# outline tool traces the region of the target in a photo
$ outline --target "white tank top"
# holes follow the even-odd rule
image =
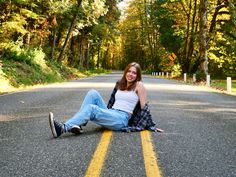
[[[133,111],[139,99],[138,96],[135,91],[125,91],[117,90],[116,94],[115,95],[115,102],[112,108],[124,111],[129,113],[133,113]]]

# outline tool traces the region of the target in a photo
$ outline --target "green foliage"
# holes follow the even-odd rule
[[[211,87],[221,90],[225,90],[226,92],[227,88],[227,81],[224,77],[224,80],[212,80],[211,85]],[[232,80],[231,87],[232,93],[236,94],[236,80]]]
[[[182,72],[181,67],[179,64],[175,64],[172,69],[172,71],[175,77],[176,75],[177,77],[181,75]]]
[[[13,33],[18,33],[22,35],[26,34],[27,32],[27,31],[24,26],[24,25],[28,24],[27,23],[24,17],[18,14],[13,14],[10,20],[5,22],[2,24],[2,28],[0,32],[0,33],[5,34],[8,36],[15,34]]]
[[[196,75],[196,80],[197,82],[206,80],[206,76],[204,72],[200,70],[199,70],[195,73]]]
[[[9,79],[11,85],[15,87],[25,86],[37,84],[41,84],[47,82],[53,81],[55,77],[53,74],[45,74],[43,70],[39,65],[35,64],[27,65],[29,64],[15,61],[3,60],[3,71],[5,74],[7,79]]]
[[[68,79],[72,79],[78,77],[83,77],[96,74],[102,73],[106,73],[108,70],[101,69],[85,70],[82,72],[74,68],[70,68],[61,63],[55,61],[49,60],[45,60],[45,55],[39,47],[39,49],[22,47],[19,43],[12,43],[8,47],[2,56],[1,65],[0,81],[1,83],[3,78],[8,80],[10,85],[14,87],[20,87],[29,86],[37,84],[42,84],[54,82],[60,82]],[[1,93],[1,87],[0,90]]]
[[[174,16],[168,8],[166,7],[167,1],[161,0],[163,1],[155,1],[157,2],[153,5],[156,6],[156,11],[154,11],[154,13],[155,25],[159,27],[160,35],[160,43],[165,47],[167,51],[177,53],[181,47],[182,40],[180,36],[178,35],[176,35],[176,30],[174,27],[176,20],[175,18],[179,18],[175,16]]]
[[[29,64],[22,61],[18,61],[10,60],[4,58],[1,62],[2,68],[0,75],[0,82],[3,83],[2,77],[8,80],[10,85],[17,88],[20,87],[30,86],[38,84],[42,84],[55,82],[59,82],[80,77],[92,76],[98,74],[107,73],[110,72],[102,68],[90,70],[86,70],[82,72],[74,68],[70,68],[60,63],[54,61],[50,61],[46,62],[48,71],[45,70],[45,68],[38,64],[34,63]],[[0,92],[2,92],[2,88],[0,88]]]
[[[106,69],[102,68],[94,68],[92,69],[91,69],[84,71],[85,74],[89,76],[100,74],[103,74],[111,72],[110,71]]]
[[[16,85],[22,82],[28,83],[33,82],[37,83],[54,80],[54,76],[59,79],[77,75],[65,66],[70,64],[78,68],[85,73],[86,70],[95,66],[100,67],[122,69],[129,63],[133,61],[139,62],[143,69],[182,72],[186,69],[189,72],[194,72],[202,67],[199,58],[199,1],[162,0],[152,1],[135,0],[129,1],[125,16],[120,20],[120,13],[116,5],[118,1],[114,0],[83,0],[81,6],[77,0],[52,0],[48,1],[32,0],[16,0],[6,1],[0,0],[1,4],[0,9],[0,55],[11,70],[12,76],[17,76],[17,68],[22,73],[31,73],[33,79],[26,78],[21,81],[15,81]],[[209,10],[208,15],[208,32],[211,26],[213,30],[207,34],[208,43],[209,73],[214,77],[223,77],[227,76],[236,77],[236,9],[234,0],[223,1],[213,0],[208,3]],[[167,54],[174,52],[177,56],[174,67],[170,66]],[[60,62],[50,61],[58,57],[63,48],[65,51],[63,56]],[[216,6],[221,8],[218,12]],[[70,33],[67,31],[72,27]],[[10,65],[10,60],[12,63],[12,68]],[[216,17],[214,21],[214,14]]]
[[[10,84],[15,87],[19,87],[21,85],[28,85],[44,83],[62,79],[62,77],[58,73],[53,70],[50,69],[47,64],[45,60],[45,55],[39,47],[39,49],[27,47],[23,47],[20,42],[17,41],[16,43],[9,43],[7,47],[6,46],[2,56],[3,60],[3,71],[4,73],[10,81]]]
[[[38,63],[39,65],[43,65],[45,61],[44,60],[45,55],[39,47],[39,49],[35,48],[25,47],[23,46],[22,41],[19,40],[15,42],[11,42],[6,45],[5,44],[5,48],[3,52],[3,58],[9,60],[19,61],[24,62],[30,65],[30,64],[34,63]]]
[[[50,60],[47,58],[54,58],[59,52],[65,40],[68,28],[69,28],[74,17],[77,16],[76,21],[72,30],[72,34],[75,40],[82,39],[86,42],[91,40],[93,36],[91,33],[94,26],[101,27],[97,35],[94,35],[99,38],[99,42],[103,40],[105,41],[114,40],[111,34],[119,18],[115,0],[110,1],[102,0],[95,1],[85,0],[82,1],[82,7],[78,2],[80,1],[67,1],[56,0],[50,1],[28,0],[16,0],[12,1],[1,1],[0,12],[0,47],[1,65],[0,78],[2,84],[3,78],[6,79],[15,87],[59,81],[76,77],[83,77],[97,73],[102,73],[107,71],[102,69],[85,70],[82,65],[77,68],[83,68],[83,72],[76,69],[67,67],[67,61],[59,61],[59,62]],[[78,66],[77,60],[85,49],[77,52],[79,47],[78,42],[73,46],[76,52],[72,52],[69,50],[73,47],[67,49],[70,54],[75,56],[73,59]],[[105,49],[100,52],[108,51],[108,47],[100,46]],[[53,41],[55,45],[53,50],[48,47],[52,47]],[[70,43],[70,35],[68,41]]]
[[[236,8],[232,3],[228,3],[229,6],[222,10],[222,11],[223,12],[218,15],[218,21],[223,21],[216,26],[218,30],[215,31],[214,40],[210,41],[209,54],[209,71],[212,76],[216,78],[224,78],[228,76],[235,78],[236,78],[236,57],[235,53],[236,49],[236,22],[235,18],[236,14]]]

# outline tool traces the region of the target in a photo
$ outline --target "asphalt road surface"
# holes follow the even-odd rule
[[[116,81],[120,78],[121,74],[115,73],[107,75],[99,76],[58,84],[54,84],[39,88],[17,92],[0,96],[0,177],[12,176],[17,177],[25,176],[40,177],[82,177],[86,175],[100,143],[108,142],[107,150],[104,144],[98,154],[100,161],[95,161],[95,165],[91,170],[95,172],[100,165],[100,171],[95,173],[103,177],[133,177],[154,176],[147,169],[147,163],[144,159],[144,148],[142,143],[143,139],[140,132],[131,133],[117,132],[110,132],[111,137],[106,139],[101,138],[106,130],[90,122],[84,129],[84,133],[80,135],[66,134],[56,139],[52,138],[48,123],[48,113],[52,111],[56,119],[63,122],[72,116],[79,108],[84,96],[89,89],[95,89],[99,91],[107,103]],[[219,93],[215,93],[204,88],[185,84],[150,76],[144,76],[143,81],[148,91],[148,98],[154,120],[160,128],[164,129],[165,133],[150,133],[151,137],[150,143],[155,154],[157,164],[162,177],[236,177],[236,97]],[[104,150],[105,156],[100,155]]]

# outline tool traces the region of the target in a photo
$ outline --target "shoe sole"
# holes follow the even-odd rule
[[[49,123],[53,137],[56,138],[57,138],[57,135],[54,124],[53,114],[51,111],[49,114]]]
[[[74,127],[72,127],[71,132],[77,135],[82,133],[83,130],[78,126]]]

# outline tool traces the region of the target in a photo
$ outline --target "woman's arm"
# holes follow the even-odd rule
[[[139,98],[141,109],[142,109],[147,102],[147,97],[146,88],[144,86],[142,82],[137,82],[136,91]]]
[[[138,82],[136,88],[137,93],[140,100],[140,105],[142,110],[147,102],[147,93],[146,89],[143,84],[142,82]],[[154,126],[156,125],[154,124],[152,131],[159,132],[164,132],[164,130],[163,130]],[[148,108],[147,107],[146,112],[147,110],[148,109],[149,115],[150,113]],[[152,122],[150,125],[153,124]]]
[[[118,88],[117,84],[117,82],[113,90],[107,105],[108,110],[109,109],[111,109],[115,101],[115,95],[117,91],[117,86]]]

